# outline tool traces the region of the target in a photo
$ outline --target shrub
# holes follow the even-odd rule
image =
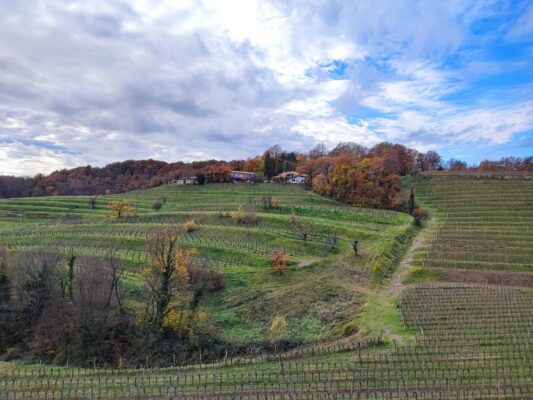
[[[276,316],[272,321],[269,328],[269,332],[273,343],[274,343],[274,352],[277,352],[277,342],[287,334],[287,324],[285,318],[282,316]]]
[[[161,200],[156,200],[152,205],[152,209],[156,211],[158,211],[162,208],[163,204]]]
[[[287,263],[289,259],[289,255],[286,253],[284,249],[275,249],[271,255],[270,259],[272,263],[272,269],[277,273],[282,276],[283,271],[287,269]]]
[[[428,215],[428,211],[426,209],[422,208],[417,208],[411,214],[414,219],[414,222],[416,226],[421,226],[423,221],[427,219]]]
[[[280,207],[280,199],[278,197],[274,196],[273,198],[272,196],[271,205],[272,207],[276,208]]]
[[[195,230],[196,229],[196,225],[194,220],[192,219],[184,223],[183,228],[186,232],[191,232]]]
[[[256,211],[253,203],[249,201],[246,206],[240,205],[237,210],[231,213],[231,217],[236,223],[241,225],[252,226],[258,224],[258,219],[256,215]]]
[[[354,321],[350,321],[346,323],[341,327],[341,335],[344,337],[350,336],[355,334],[359,332],[359,329],[357,325]]]

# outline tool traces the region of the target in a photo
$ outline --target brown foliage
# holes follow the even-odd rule
[[[183,229],[187,232],[193,232],[196,228],[196,224],[194,220],[192,219],[187,221],[186,221],[183,226]]]
[[[282,275],[283,273],[287,268],[287,263],[289,259],[289,255],[284,251],[286,250],[279,248],[281,249],[278,249],[274,250],[270,257],[270,259],[272,263],[272,268],[277,274]]]

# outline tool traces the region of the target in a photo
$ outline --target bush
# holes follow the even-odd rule
[[[354,321],[350,321],[346,323],[341,327],[341,335],[344,337],[350,336],[355,334],[359,332],[359,328],[355,322]]]
[[[258,222],[254,205],[249,201],[246,206],[240,205],[237,210],[231,213],[231,217],[236,223],[241,225],[252,226],[257,224]]]
[[[156,200],[152,205],[152,209],[156,211],[158,211],[162,208],[163,204],[164,203],[160,200]]]
[[[196,229],[196,225],[194,220],[192,219],[184,223],[183,228],[188,233],[193,231]]]
[[[422,208],[417,208],[411,214],[414,219],[414,222],[417,227],[421,226],[423,221],[427,219],[428,217],[428,212],[426,209]]]
[[[283,271],[287,269],[287,263],[289,259],[289,255],[286,253],[284,249],[275,249],[271,255],[270,259],[272,263],[272,269],[277,273],[282,276]]]

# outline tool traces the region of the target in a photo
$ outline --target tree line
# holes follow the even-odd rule
[[[381,143],[369,148],[350,142],[339,144],[329,151],[322,143],[305,153],[284,150],[277,144],[260,155],[243,160],[222,161],[214,160],[169,163],[161,161],[150,160],[116,162],[102,167],[86,166],[56,171],[48,175],[38,174],[33,177],[0,176],[0,198],[25,197],[55,195],[98,195],[125,192],[131,190],[155,187],[185,176],[196,176],[198,184],[231,181],[230,172],[236,170],[257,173],[259,180],[270,180],[280,172],[295,171],[308,175],[308,186],[317,192],[358,206],[373,207],[398,208],[398,177],[431,170],[498,172],[533,172],[533,157],[509,157],[496,161],[483,160],[479,165],[468,166],[464,161],[452,159],[445,164],[438,153],[431,151],[424,153],[399,144]]]

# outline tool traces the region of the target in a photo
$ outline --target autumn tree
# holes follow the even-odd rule
[[[272,252],[270,259],[272,263],[272,268],[277,274],[282,275],[283,273],[287,268],[287,263],[289,259],[289,255],[286,253],[284,249],[277,249]]]
[[[144,268],[143,275],[147,286],[149,297],[145,318],[150,327],[158,330],[162,328],[166,316],[171,310],[180,287],[186,284],[186,276],[183,271],[177,263],[176,254],[178,247],[178,230],[174,227],[168,227],[161,230],[151,233],[147,239],[146,246],[151,258],[151,262]]]
[[[116,200],[109,202],[108,207],[110,211],[109,216],[119,219],[123,217],[127,217],[131,216],[135,214],[135,209],[133,205],[127,200]]]
[[[327,155],[327,150],[324,144],[322,143],[318,143],[308,153],[308,158],[311,159],[318,159]]]
[[[274,345],[274,352],[277,352],[277,347],[279,340],[286,336],[287,332],[287,322],[283,316],[276,316],[271,322],[269,329],[269,333],[272,341]]]

